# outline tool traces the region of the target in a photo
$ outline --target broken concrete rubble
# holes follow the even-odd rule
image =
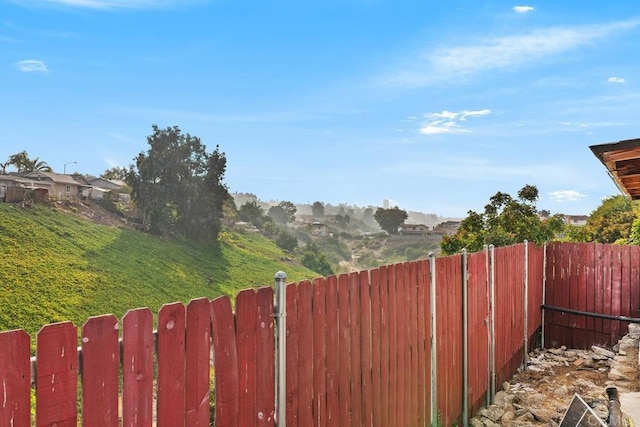
[[[537,350],[529,354],[528,369],[519,372],[508,382],[504,383],[501,391],[496,394],[494,402],[490,407],[480,410],[470,424],[475,427],[500,425],[515,426],[558,426],[574,394],[578,394],[606,424],[609,413],[607,387],[617,387],[621,392],[621,402],[625,392],[640,392],[638,343],[640,339],[640,325],[631,324],[629,328],[629,333],[611,350],[596,345],[589,350],[568,349],[564,347],[545,350]],[[636,401],[636,406],[640,408],[640,402]],[[626,411],[623,403],[622,412]]]

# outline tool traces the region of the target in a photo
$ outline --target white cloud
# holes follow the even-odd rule
[[[25,72],[37,72],[41,73],[48,74],[49,70],[43,61],[29,59],[31,60],[24,60],[17,62],[16,66],[20,71]]]
[[[534,10],[534,8],[530,6],[523,6],[519,5],[513,7],[512,10],[517,13],[525,13],[530,12]]]
[[[577,201],[586,197],[587,195],[574,190],[559,190],[549,193],[549,196],[553,201],[558,202],[573,201]]]
[[[453,112],[445,110],[439,113],[428,113],[424,115],[425,122],[420,129],[420,133],[427,135],[450,133],[467,133],[471,131],[461,126],[460,123],[466,121],[468,117],[478,117],[485,116],[491,113],[491,110],[487,109],[471,111],[465,110],[458,112]]]
[[[609,83],[616,83],[620,84],[621,83],[625,83],[625,79],[623,78],[612,76],[614,77],[610,77],[608,80]]]
[[[16,3],[30,6],[57,5],[55,4],[75,7],[97,9],[148,9],[163,8],[173,6],[180,6],[196,2],[193,0],[108,0],[14,0]]]
[[[444,81],[458,82],[476,74],[489,71],[516,69],[531,64],[544,58],[559,55],[606,38],[623,31],[635,28],[640,25],[640,20],[631,20],[599,25],[591,25],[568,27],[555,27],[535,30],[525,34],[485,38],[466,45],[446,46],[425,52],[418,52],[396,71],[382,80],[382,84],[388,84],[412,87],[420,87]]]

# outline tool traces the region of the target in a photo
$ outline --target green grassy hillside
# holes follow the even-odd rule
[[[112,313],[120,318],[129,308],[148,307],[155,313],[165,303],[203,297],[213,298],[224,294],[234,296],[238,290],[272,284],[275,271],[284,270],[292,282],[318,275],[295,263],[283,261],[285,254],[272,242],[256,234],[223,231],[217,244],[206,244],[183,240],[165,239],[130,229],[101,225],[75,215],[44,206],[29,208],[0,203],[0,330],[22,328],[32,335],[47,323],[70,320],[80,327],[89,316]]]

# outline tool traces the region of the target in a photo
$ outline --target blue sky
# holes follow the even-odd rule
[[[228,158],[226,181],[231,191],[254,193],[263,200],[287,200],[297,203],[323,202],[381,206],[383,199],[390,199],[403,209],[463,218],[469,209],[479,211],[498,190],[514,194],[527,183],[540,189],[538,208],[568,214],[589,214],[605,197],[619,192],[588,146],[640,137],[640,8],[635,0],[611,3],[542,1],[523,3],[493,1],[279,0],[0,0],[0,161],[21,150],[50,164],[58,172],[76,172],[98,175],[112,166],[128,166],[139,152],[146,151],[151,125],[174,126],[201,138],[211,151],[217,143]]]

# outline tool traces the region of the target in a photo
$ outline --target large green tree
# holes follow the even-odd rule
[[[400,227],[408,217],[407,212],[395,206],[395,207],[388,209],[382,208],[378,208],[374,214],[374,218],[378,223],[381,228],[386,231],[390,234],[397,234]]]
[[[183,133],[178,126],[162,129],[154,125],[152,134],[147,137],[149,148],[146,153],[142,152],[137,156],[135,166],[131,166],[127,176],[127,182],[132,190],[132,198],[144,215],[145,224],[152,232],[163,233],[180,233],[188,237],[206,240],[216,239],[220,229],[224,201],[229,195],[223,180],[226,167],[226,158],[216,145],[214,152],[208,153],[205,146],[198,137]]]
[[[504,246],[522,242],[526,240],[540,244],[551,240],[558,233],[562,231],[564,225],[561,215],[555,215],[543,220],[537,215],[536,204],[539,196],[537,187],[530,185],[525,185],[518,193],[517,199],[506,193],[499,192],[490,198],[490,202],[486,205],[483,213],[469,211],[468,216],[464,218],[455,234],[444,236],[441,242],[441,251],[447,255],[457,253],[464,249],[472,252],[481,251],[484,245]]]
[[[238,213],[239,219],[242,221],[248,222],[258,228],[262,228],[265,222],[270,219],[266,215],[262,207],[258,205],[256,201],[249,201],[240,206]]]
[[[634,211],[634,206],[637,210],[637,202],[633,202],[621,195],[616,195],[605,198],[600,205],[591,213],[585,227],[588,240],[603,243],[625,243],[630,236],[636,215]],[[633,240],[636,240],[635,233]]]
[[[287,224],[295,220],[295,214],[297,210],[294,204],[288,201],[281,201],[278,205],[270,207],[268,211],[268,216],[273,219],[276,223],[283,224]]]
[[[313,217],[316,218],[320,218],[324,217],[324,213],[325,209],[324,203],[320,202],[321,201],[317,201],[312,204],[311,208]]]

